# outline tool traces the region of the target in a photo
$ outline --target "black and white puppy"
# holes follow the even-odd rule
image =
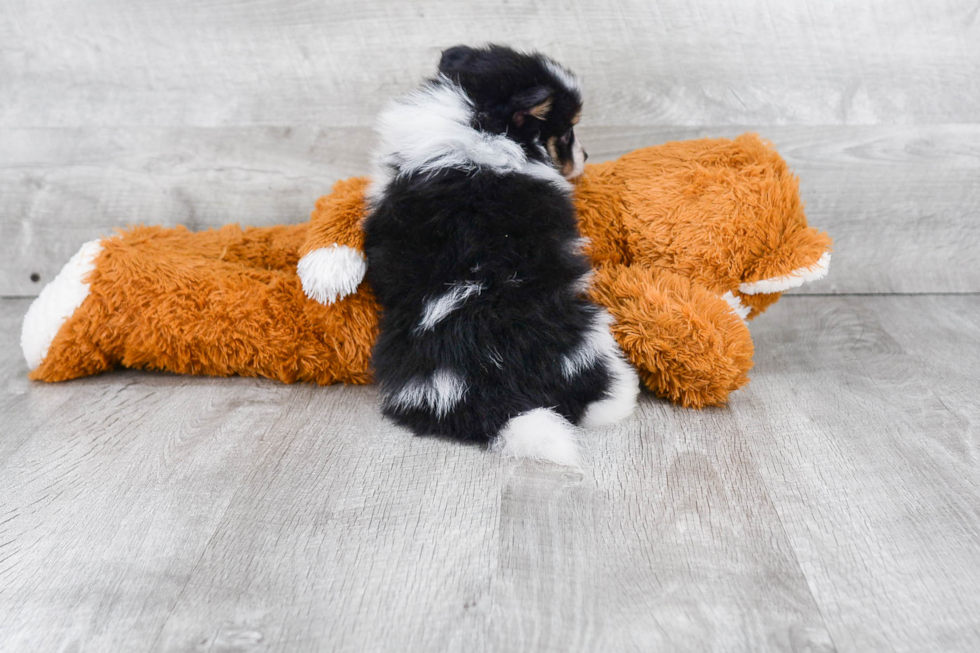
[[[443,52],[437,76],[381,114],[378,127],[379,143],[364,229],[367,275],[382,308],[380,335],[372,356],[384,414],[419,434],[489,442],[506,454],[576,465],[575,423],[591,426],[613,422],[633,412],[639,383],[610,332],[611,316],[586,298],[591,265],[583,253],[568,178],[582,173],[585,155],[573,132],[583,104],[578,82],[571,73],[544,55],[520,53],[500,45],[477,49],[459,46]]]

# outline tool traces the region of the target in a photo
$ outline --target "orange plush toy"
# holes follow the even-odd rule
[[[377,333],[377,306],[364,278],[361,229],[366,178],[338,181],[331,194],[320,199],[309,224],[245,229],[232,225],[196,234],[179,228],[138,227],[83,246],[32,305],[24,321],[22,344],[33,379],[58,382],[123,366],[191,374],[264,376],[285,382],[370,383],[370,350]],[[634,151],[612,162],[590,165],[575,187],[581,227],[595,270],[590,293],[617,319],[612,332],[650,390],[684,406],[722,405],[730,393],[747,382],[753,347],[746,323],[778,299],[782,291],[825,276],[830,258],[830,238],[808,227],[799,198],[797,180],[773,148],[752,134],[737,138],[678,142]]]

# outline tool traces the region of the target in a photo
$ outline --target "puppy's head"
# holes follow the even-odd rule
[[[568,179],[582,174],[587,155],[575,137],[574,128],[578,121],[583,105],[578,81],[568,70],[541,54],[525,54],[497,44],[482,48],[456,46],[443,51],[438,71],[459,85],[474,103],[477,128],[497,134],[503,134],[522,145],[529,158],[551,162]]]

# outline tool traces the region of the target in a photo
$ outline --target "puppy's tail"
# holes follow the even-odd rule
[[[491,447],[506,457],[521,459],[534,459],[572,467],[579,466],[579,458],[576,428],[569,422],[551,408],[538,408],[526,412],[510,419],[501,431]]]

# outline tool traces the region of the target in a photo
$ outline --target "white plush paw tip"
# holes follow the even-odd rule
[[[355,292],[365,275],[367,267],[365,258],[362,253],[350,247],[335,244],[329,247],[319,248],[310,252],[301,258],[296,266],[305,296],[322,304],[331,304]]]
[[[799,268],[785,275],[770,278],[757,281],[740,284],[739,291],[746,295],[765,294],[781,292],[801,286],[807,283],[819,280],[828,275],[831,258],[831,253],[825,252],[816,262],[811,265]]]
[[[512,418],[502,430],[494,444],[494,449],[504,456],[519,459],[534,459],[572,467],[578,466],[579,458],[575,427],[552,409],[538,408]]]
[[[751,307],[745,305],[741,302],[740,298],[730,291],[727,291],[721,298],[728,303],[733,313],[739,317],[744,323],[748,318],[748,317],[751,312]]]
[[[89,285],[84,279],[95,267],[95,261],[102,250],[101,241],[94,240],[84,244],[66,264],[55,278],[45,286],[29,308],[22,325],[21,344],[29,369],[34,370],[41,364],[47,355],[50,346],[61,327],[81,305],[89,293]]]

